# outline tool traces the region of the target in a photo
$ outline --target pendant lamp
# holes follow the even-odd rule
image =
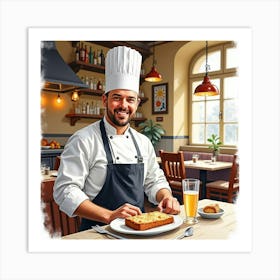
[[[56,100],[58,104],[60,104],[62,100],[62,98],[61,98],[59,93],[58,92],[57,99]]]
[[[78,91],[74,90],[72,93],[71,98],[71,100],[75,102],[79,100],[79,95]]]
[[[160,73],[158,73],[155,66],[156,66],[155,53],[155,47],[153,44],[153,65],[151,71],[146,75],[145,80],[145,81],[152,82],[158,82],[162,81],[162,77]]]
[[[210,82],[210,79],[208,75],[208,71],[210,67],[208,64],[208,41],[206,41],[206,66],[205,64],[206,72],[203,81],[200,85],[197,86],[194,92],[194,95],[199,96],[212,96],[219,95],[219,91],[217,87]]]

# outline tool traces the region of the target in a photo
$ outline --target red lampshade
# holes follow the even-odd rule
[[[158,82],[162,80],[162,78],[161,74],[158,73],[154,65],[153,64],[151,71],[146,75],[145,80],[145,81],[152,82]]]
[[[210,67],[208,64],[208,41],[206,41],[206,66],[205,64],[206,71],[202,84],[201,84],[195,88],[194,95],[197,96],[212,96],[219,95],[219,91],[217,87],[211,83],[209,78],[208,75],[208,69],[210,69]]]
[[[206,76],[204,76],[204,80],[203,80],[202,84],[198,85],[195,90],[194,93],[194,95],[199,96],[212,96],[219,95],[219,91],[217,87],[211,83],[209,78],[206,74]]]
[[[158,82],[162,81],[162,77],[161,74],[158,73],[155,67],[156,66],[155,53],[155,45],[153,45],[153,65],[150,72],[146,75],[145,80],[145,81],[152,82]]]

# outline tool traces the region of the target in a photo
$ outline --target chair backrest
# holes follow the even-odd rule
[[[159,152],[161,159],[162,168],[168,181],[174,181],[181,182],[183,181],[181,180],[186,178],[186,174],[184,162],[184,155],[182,151],[177,152],[168,152],[161,150]]]
[[[54,166],[54,170],[58,170],[59,169],[61,157],[60,156],[56,156]]]
[[[239,169],[238,156],[236,153],[233,157],[232,165],[230,173],[229,182],[229,186],[228,190],[230,194],[233,190],[234,184],[239,183]]]
[[[48,231],[52,237],[57,235],[62,236],[78,232],[80,225],[80,217],[76,217],[72,218],[69,217],[64,213],[59,210],[59,207],[54,200],[53,196],[53,192],[54,180],[46,181],[41,183],[41,197],[42,205],[44,216],[44,223],[45,227]]]

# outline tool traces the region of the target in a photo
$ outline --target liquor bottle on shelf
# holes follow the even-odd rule
[[[101,54],[100,50],[97,50],[97,64],[100,65],[101,65]]]
[[[86,114],[86,104],[84,101],[82,104],[82,114]]]
[[[90,106],[88,102],[86,104],[86,114],[90,114]]]
[[[90,86],[89,85],[89,79],[87,75],[85,78],[85,81],[86,85]]]
[[[76,46],[75,57],[75,61],[79,61],[80,59],[80,49],[79,44],[78,42]]]
[[[80,114],[82,111],[80,102],[77,102],[75,105],[75,112],[76,114]]]
[[[93,100],[90,106],[90,114],[94,114],[94,109]]]
[[[89,82],[90,89],[93,89],[93,79],[91,78],[90,77]]]
[[[97,65],[97,56],[95,50],[93,53],[93,64],[96,65]]]
[[[97,90],[102,90],[103,86],[102,88],[102,84],[100,80],[98,80],[97,86]]]
[[[105,56],[103,52],[103,49],[101,49],[100,58],[102,67],[103,66],[105,66]]]
[[[93,90],[97,90],[97,80],[95,76],[93,79]]]
[[[89,63],[92,64],[93,64],[93,55],[92,48],[90,45],[89,58]]]
[[[88,49],[86,44],[85,47],[85,61],[84,59],[85,63],[89,63],[89,54]]]
[[[99,102],[96,102],[96,112],[94,112],[98,115],[100,115],[100,107]]]
[[[83,43],[81,43],[80,54],[80,61],[83,61],[84,63],[85,59],[85,49]]]

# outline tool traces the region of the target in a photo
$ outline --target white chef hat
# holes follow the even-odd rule
[[[109,50],[106,57],[105,72],[105,81],[106,93],[112,90],[117,89],[123,89],[135,91],[137,94],[139,91],[139,84],[140,74],[141,68],[142,58],[141,54],[137,51],[128,47],[123,46],[119,46],[113,48]]]

